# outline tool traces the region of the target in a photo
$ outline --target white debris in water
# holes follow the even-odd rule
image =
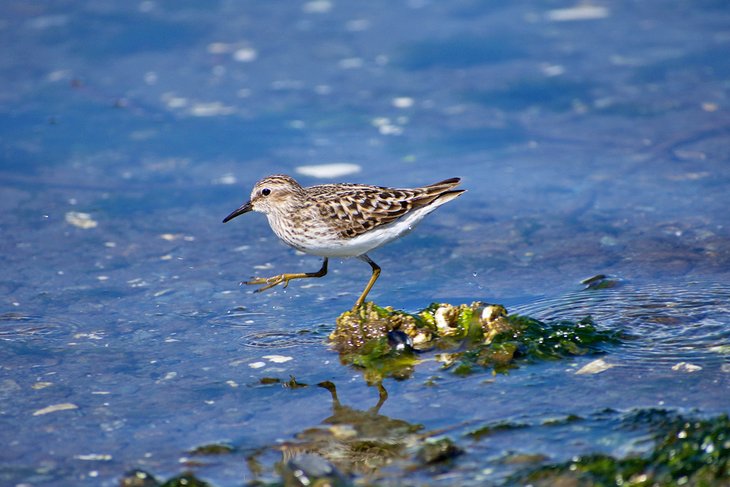
[[[245,47],[239,49],[234,52],[233,57],[235,61],[242,62],[250,62],[255,61],[258,55],[257,51],[253,48],[249,47]]]
[[[350,32],[359,32],[368,30],[370,27],[370,21],[366,19],[356,19],[347,21],[345,25],[345,29]]]
[[[91,333],[77,333],[73,335],[73,338],[78,339],[82,338],[86,338],[92,340],[102,340],[103,338],[103,334],[93,332]]]
[[[603,372],[616,366],[617,365],[609,363],[601,359],[597,359],[587,364],[574,373],[578,375],[597,374]]]
[[[261,357],[275,363],[284,363],[294,359],[290,356],[274,355],[269,355]]]
[[[401,135],[403,132],[403,128],[392,125],[387,125],[379,127],[379,131],[381,135]]]
[[[47,75],[47,80],[52,82],[56,82],[66,80],[71,77],[71,72],[68,70],[55,70]]]
[[[560,65],[549,64],[545,63],[546,64],[541,65],[541,69],[544,75],[550,77],[559,76],[565,73],[565,67]]]
[[[212,183],[222,185],[232,185],[237,184],[238,180],[237,180],[236,176],[230,173],[226,173],[217,178],[213,179]]]
[[[566,21],[592,20],[605,18],[609,16],[609,11],[606,7],[584,4],[569,8],[560,9],[556,9],[548,11],[546,16],[548,20],[557,22]]]
[[[197,103],[192,106],[190,110],[191,115],[199,117],[204,117],[226,115],[232,114],[235,110],[233,107],[224,105],[220,102],[210,102],[208,103]]]
[[[689,373],[696,372],[703,369],[701,366],[693,364],[686,362],[680,362],[672,366],[672,370],[676,371],[687,372]]]
[[[327,0],[313,0],[308,2],[303,5],[302,9],[304,13],[310,13],[319,14],[328,13],[332,9],[333,5],[331,1]]]
[[[162,96],[162,100],[168,108],[172,109],[176,109],[183,108],[187,106],[189,102],[187,98],[175,95],[171,93],[167,93]]]
[[[397,97],[392,99],[392,105],[397,108],[409,108],[413,106],[414,104],[414,99],[410,97]]]
[[[98,226],[98,222],[92,219],[91,215],[89,213],[77,212],[72,211],[65,214],[65,221],[70,224],[79,228],[85,229],[89,229],[94,228]]]
[[[718,353],[724,355],[730,355],[730,345],[717,345],[719,346],[714,346],[709,348],[709,351],[716,353]]]
[[[341,69],[357,69],[361,68],[364,64],[364,59],[357,57],[347,58],[340,60],[338,64]]]
[[[78,409],[78,406],[72,403],[61,403],[57,404],[51,405],[33,412],[33,416],[38,416],[60,411]]]
[[[401,135],[403,131],[402,127],[393,124],[389,118],[385,117],[377,117],[370,122],[375,127],[376,127],[381,135]]]
[[[300,166],[295,169],[296,172],[303,175],[318,178],[333,178],[340,177],[357,173],[361,171],[361,166],[351,163],[346,163],[335,163],[315,165]]]
[[[93,453],[89,454],[85,454],[75,455],[74,458],[79,460],[88,461],[109,461],[113,458],[111,454],[102,454]]]

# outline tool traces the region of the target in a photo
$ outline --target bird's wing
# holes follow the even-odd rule
[[[415,209],[431,204],[442,195],[455,192],[449,190],[459,183],[459,179],[455,178],[421,188],[400,189],[359,185],[341,185],[336,192],[331,191],[331,186],[321,186],[317,200],[319,214],[329,220],[333,228],[344,238],[353,238],[380,226],[386,225],[395,221]]]

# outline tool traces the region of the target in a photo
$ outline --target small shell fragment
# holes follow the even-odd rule
[[[672,370],[676,371],[689,372],[689,373],[696,372],[703,369],[701,366],[693,364],[686,362],[680,362],[672,366]]]
[[[89,229],[94,228],[98,226],[98,222],[92,219],[91,215],[88,213],[71,211],[65,214],[65,221],[70,224],[79,228],[84,229]]]
[[[577,375],[598,374],[612,368],[617,365],[609,363],[601,359],[597,359],[587,364],[574,373]]]
[[[61,403],[59,404],[51,405],[33,412],[33,416],[38,416],[60,411],[78,409],[78,406],[72,403]]]
[[[290,356],[274,355],[267,355],[262,357],[274,363],[284,363],[289,361],[293,359],[294,358]]]

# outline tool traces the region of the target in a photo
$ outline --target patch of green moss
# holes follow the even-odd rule
[[[383,378],[388,377],[399,379],[407,379],[412,375],[414,366],[419,362],[412,350],[395,350],[388,342],[387,337],[367,342],[360,353],[351,353],[347,355],[341,355],[341,360],[346,363],[363,368],[366,372],[365,376],[367,383],[374,384],[380,382]]]
[[[185,473],[170,479],[164,483],[161,487],[210,487],[212,485],[199,479],[192,473]]]
[[[506,431],[526,428],[530,425],[522,423],[516,423],[505,421],[489,424],[468,432],[466,436],[475,440],[480,440],[485,437],[501,431]]]
[[[272,377],[263,377],[259,379],[259,383],[263,385],[281,384],[281,380],[278,378]]]
[[[623,283],[620,279],[602,274],[599,274],[583,280],[582,279],[581,284],[585,285],[585,290],[598,290],[611,289],[619,286]]]
[[[580,457],[565,463],[541,467],[524,474],[515,476],[510,480],[518,484],[531,484],[536,486],[561,485],[599,486],[608,485],[620,485],[629,487],[668,486],[703,486],[730,485],[730,420],[727,414],[712,419],[702,420],[688,420],[678,416],[662,434],[658,434],[656,447],[648,456],[619,459],[606,455],[593,455]]]
[[[199,446],[188,452],[189,454],[194,455],[221,455],[230,454],[235,451],[234,447],[226,444],[215,443],[213,444],[208,444]]]
[[[598,330],[591,318],[587,317],[575,323],[570,321],[561,321],[549,323],[545,323],[532,318],[512,314],[509,319],[516,331],[510,336],[503,334],[496,338],[494,343],[515,343],[518,347],[519,354],[528,359],[549,360],[598,352],[602,350],[602,346],[609,344],[616,344],[620,342],[621,332]]]

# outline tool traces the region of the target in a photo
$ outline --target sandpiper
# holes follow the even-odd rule
[[[382,269],[368,257],[367,253],[407,234],[428,214],[438,207],[462,194],[465,190],[453,190],[460,182],[460,178],[452,178],[423,187],[402,189],[356,184],[327,184],[304,187],[288,175],[271,175],[256,183],[251,193],[250,199],[223,219],[223,223],[250,211],[257,211],[265,214],[274,233],[289,246],[306,253],[323,257],[322,267],[318,272],[285,274],[264,278],[256,278],[242,283],[249,285],[264,285],[255,292],[263,291],[283,283],[285,288],[292,279],[323,277],[327,273],[328,259],[332,257],[357,257],[371,265],[372,275],[364,290],[356,302],[353,309],[361,307]]]

